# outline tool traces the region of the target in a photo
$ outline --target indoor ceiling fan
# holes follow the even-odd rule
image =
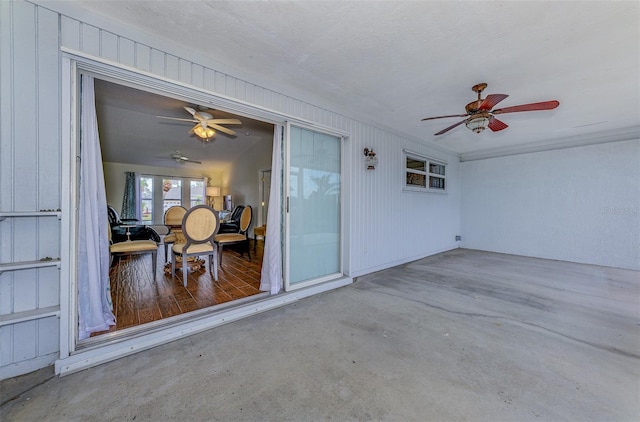
[[[179,152],[180,151],[177,151],[171,155],[171,158],[175,161],[180,164],[191,163],[198,164],[202,164],[202,162],[200,161],[192,160],[187,157]]]
[[[505,129],[509,126],[496,118],[495,115],[508,113],[528,111],[549,110],[554,109],[559,106],[559,102],[555,100],[519,105],[492,110],[492,108],[500,102],[509,96],[505,94],[489,94],[486,98],[482,99],[482,91],[487,87],[487,83],[480,83],[473,86],[472,90],[478,94],[478,99],[469,103],[465,106],[466,114],[449,115],[425,118],[421,120],[423,121],[443,118],[462,117],[467,118],[450,126],[434,134],[441,135],[458,126],[464,123],[469,129],[476,133],[480,133],[487,127],[495,132]]]
[[[200,138],[207,141],[215,136],[215,130],[231,135],[235,135],[237,132],[220,125],[227,124],[241,124],[240,120],[234,118],[226,119],[214,119],[212,114],[204,111],[197,111],[193,108],[185,106],[183,107],[192,117],[191,119],[160,116],[156,116],[158,118],[196,123],[189,132],[189,134],[195,134]]]

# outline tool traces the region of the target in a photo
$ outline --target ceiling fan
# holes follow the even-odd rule
[[[202,162],[200,161],[192,160],[187,157],[179,152],[180,151],[177,151],[171,155],[171,158],[175,161],[180,164],[191,163],[198,164],[202,164]]]
[[[480,133],[487,127],[495,132],[505,129],[509,126],[496,118],[495,115],[508,113],[528,111],[549,110],[554,109],[559,106],[559,102],[555,100],[519,105],[492,110],[492,108],[500,102],[509,96],[505,94],[489,94],[486,98],[482,99],[482,91],[487,87],[487,83],[480,83],[473,86],[472,90],[478,94],[478,99],[469,103],[465,106],[466,114],[441,116],[424,118],[422,121],[444,118],[461,117],[467,118],[450,126],[434,134],[435,136],[443,134],[456,127],[464,123],[469,129],[476,133]]]
[[[234,136],[237,132],[220,125],[227,124],[241,124],[240,120],[234,118],[228,119],[214,119],[212,114],[204,111],[197,111],[193,108],[185,106],[183,107],[192,117],[191,119],[160,116],[155,116],[158,118],[196,123],[188,133],[191,134],[195,134],[203,140],[207,141],[215,136],[215,130]]]

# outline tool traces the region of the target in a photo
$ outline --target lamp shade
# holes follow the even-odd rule
[[[206,196],[209,197],[220,196],[221,192],[221,191],[220,187],[206,187]]]

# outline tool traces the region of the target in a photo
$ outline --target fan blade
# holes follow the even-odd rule
[[[172,120],[190,122],[196,122],[198,121],[193,119],[179,118],[170,117],[160,116],[154,116],[157,118]]]
[[[478,108],[479,111],[485,111],[489,110],[495,106],[497,104],[508,97],[508,95],[504,94],[489,94],[480,105]]]
[[[203,164],[202,163],[201,161],[193,160],[189,159],[185,157],[184,158],[183,156],[182,161],[187,162],[199,164]]]
[[[444,118],[461,117],[465,117],[469,115],[467,114],[462,114],[460,115],[448,115],[444,116],[430,117],[421,119],[421,121],[431,120],[436,119]]]
[[[456,127],[466,122],[469,119],[465,119],[446,128],[437,133],[434,134],[434,136],[437,136],[443,134]]]
[[[193,116],[195,116],[196,112],[194,108],[184,106],[183,108],[189,113]]]
[[[503,122],[492,116],[491,115],[490,121],[488,125],[488,128],[495,132],[498,131],[508,128],[508,125]]]
[[[554,109],[559,106],[559,102],[555,100],[549,101],[534,103],[520,105],[499,109],[492,111],[493,114],[510,113],[517,112],[530,111],[549,110]]]
[[[220,126],[214,123],[211,123],[211,121],[209,121],[208,124],[209,127],[219,131],[225,133],[229,135],[234,135],[237,133],[236,132],[232,130],[222,126]]]
[[[242,124],[242,122],[240,120],[236,119],[209,119],[208,121],[209,123],[220,124]]]

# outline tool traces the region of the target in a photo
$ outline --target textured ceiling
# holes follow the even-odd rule
[[[463,154],[514,146],[564,141],[621,132],[634,133],[640,126],[640,3],[611,1],[594,2],[402,1],[257,1],[137,1],[75,1],[73,7],[81,7],[102,19],[137,28],[161,43],[181,44],[188,51],[200,54],[227,66],[253,82],[401,134]],[[510,94],[499,107],[556,99],[561,105],[555,110],[501,115],[510,128],[500,132],[472,133],[463,125],[437,138],[432,134],[456,122],[456,118],[422,122],[423,117],[464,113],[464,105],[476,98],[470,87],[479,82],[489,83],[485,94],[498,93]]]

